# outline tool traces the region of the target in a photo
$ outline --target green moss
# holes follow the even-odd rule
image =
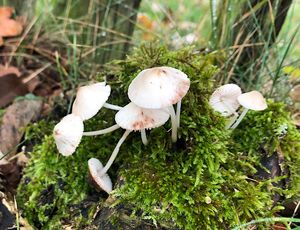
[[[179,141],[175,144],[171,144],[170,123],[148,132],[149,143],[146,147],[142,145],[139,133],[132,133],[121,148],[115,163],[109,173],[115,183],[118,176],[124,178],[125,184],[116,189],[113,195],[116,199],[115,207],[121,204],[132,208],[134,218],[148,219],[154,223],[172,228],[177,227],[188,229],[219,229],[228,228],[253,219],[271,216],[282,207],[272,205],[275,192],[292,197],[299,187],[299,133],[293,128],[288,115],[282,105],[270,102],[268,112],[251,112],[234,132],[224,130],[225,120],[213,111],[208,104],[208,99],[214,88],[213,76],[217,69],[214,65],[215,56],[195,54],[191,48],[174,52],[162,47],[142,47],[125,61],[116,61],[105,68],[98,80],[105,78],[112,87],[110,102],[123,105],[129,102],[126,91],[129,84],[140,70],[155,66],[166,65],[179,68],[191,78],[191,89],[183,101]],[[107,161],[115,145],[124,131],[119,130],[110,134],[94,137],[84,137],[76,153],[69,157],[64,157],[58,154],[51,136],[46,135],[42,144],[36,146],[31,155],[31,160],[18,191],[18,203],[23,210],[24,216],[37,226],[47,229],[66,224],[66,220],[74,220],[73,226],[79,226],[85,223],[81,213],[72,212],[72,207],[80,205],[94,192],[87,182],[87,160],[91,157],[99,158],[103,162]],[[273,151],[279,147],[285,159],[284,167],[289,170],[290,176],[286,187],[278,187],[277,182],[288,176],[282,175],[271,179],[256,177],[259,167],[263,167],[261,160],[262,153],[260,148],[262,144]],[[95,130],[114,125],[114,112],[102,109],[98,116],[85,123],[85,130]],[[279,128],[285,123],[289,129],[285,136],[281,136]],[[117,214],[111,217],[111,222],[116,222],[120,218]]]

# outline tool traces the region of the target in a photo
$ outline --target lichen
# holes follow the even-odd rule
[[[178,51],[170,51],[160,46],[142,46],[124,61],[116,61],[106,66],[97,79],[101,80],[105,78],[112,87],[110,102],[120,105],[128,104],[127,91],[128,85],[138,72],[145,68],[166,65],[180,69],[191,78],[191,87],[182,104],[181,126],[179,130],[179,141],[172,145],[170,134],[170,122],[162,127],[148,131],[149,145],[143,146],[139,133],[132,133],[123,145],[117,158],[109,173],[115,184],[118,178],[123,180],[112,194],[115,200],[114,208],[121,204],[132,209],[132,218],[147,219],[155,224],[170,228],[199,229],[225,229],[256,218],[269,217],[282,208],[279,202],[274,204],[273,199],[276,194],[288,197],[294,196],[299,190],[299,168],[300,154],[299,133],[293,126],[282,104],[269,102],[269,110],[260,112],[250,112],[235,131],[225,130],[225,119],[211,109],[208,103],[208,99],[214,89],[213,75],[218,71],[215,65],[216,55],[202,55],[189,48]],[[87,183],[87,160],[93,156],[106,162],[123,131],[119,130],[113,133],[95,137],[84,137],[76,152],[71,157],[64,157],[58,154],[50,133],[54,123],[52,121],[44,134],[41,127],[35,137],[45,135],[43,142],[35,147],[31,154],[31,160],[25,171],[21,185],[19,186],[17,199],[24,216],[38,228],[49,229],[57,229],[69,224],[76,228],[81,228],[94,212],[95,207],[86,210],[86,214],[73,207],[78,207],[96,191]],[[261,145],[268,155],[278,150],[285,159],[281,166],[289,172],[272,178],[257,177],[259,168],[266,169],[261,161],[263,155]],[[98,115],[85,123],[85,130],[94,130],[108,127],[114,123],[114,112],[102,109]],[[99,192],[99,200],[93,204],[104,202],[106,196]],[[118,214],[112,216],[110,222],[118,222]],[[282,124],[287,126],[287,133],[281,134]],[[278,181],[287,180],[284,187],[278,186]]]

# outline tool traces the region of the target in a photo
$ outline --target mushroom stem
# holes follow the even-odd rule
[[[181,99],[177,104],[176,112],[176,116],[177,126],[179,129],[180,125],[180,120],[181,106]]]
[[[141,129],[141,138],[144,145],[147,145],[148,143],[148,142],[145,129]]]
[[[118,142],[106,165],[105,166],[101,171],[100,174],[101,176],[105,174],[111,166],[117,155],[119,151],[120,147],[130,133],[132,131],[130,130],[126,130],[121,138]]]
[[[228,120],[225,128],[228,129],[233,125],[236,120],[238,116],[238,113],[235,112],[232,117],[228,118],[230,119]]]
[[[120,129],[120,126],[116,124],[108,128],[100,130],[95,131],[83,132],[83,136],[91,136],[100,135],[112,132],[113,131],[118,129],[119,127]]]
[[[172,134],[172,142],[174,142],[174,144],[177,140],[177,124],[175,111],[173,106],[172,105],[168,107],[171,118]]]
[[[113,110],[119,110],[123,108],[120,106],[115,105],[107,103],[104,103],[103,107]]]
[[[242,120],[248,111],[250,109],[244,108],[243,112],[242,113],[234,124],[229,128],[234,129],[239,125],[239,124]]]

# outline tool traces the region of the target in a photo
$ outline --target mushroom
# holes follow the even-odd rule
[[[234,84],[226,84],[216,89],[213,93],[210,98],[209,103],[214,110],[220,112],[222,116],[229,117],[227,116],[235,115],[236,111],[239,107],[240,105],[237,98],[242,94],[241,88],[238,85]]]
[[[243,112],[241,114],[237,120],[231,127],[231,129],[235,129],[239,124],[242,120],[248,111],[250,108],[250,110],[261,111],[266,109],[267,108],[267,104],[265,99],[261,93],[257,91],[253,91],[249,92],[242,94],[238,97],[238,101],[244,108]]]
[[[177,69],[170,67],[162,66],[164,67],[157,67],[146,69],[140,72],[137,76],[131,83],[129,86],[128,93],[129,99],[138,106],[143,108],[152,109],[159,109],[166,108],[171,116],[172,128],[172,141],[175,142],[177,141],[177,129],[179,125],[181,101],[186,94],[189,89],[190,85],[190,81],[185,73]],[[176,114],[173,105],[178,103]]]
[[[66,116],[54,127],[53,134],[58,150],[61,154],[65,156],[69,156],[74,153],[81,140],[83,133],[84,125],[83,127],[83,122],[80,117],[73,114],[70,114]]]
[[[83,121],[92,118],[103,106],[110,109],[117,110],[121,109],[122,107],[117,106],[106,103],[107,100],[110,94],[111,90],[110,86],[105,83],[106,82],[100,82],[102,83],[97,83],[85,86],[80,87],[78,90],[75,101],[74,101],[72,109],[72,113],[81,117]]]
[[[116,123],[122,128],[126,130],[121,138],[118,142],[110,158],[105,166],[102,171],[103,174],[107,172],[110,167],[115,159],[119,151],[120,147],[127,137],[132,131],[141,131],[142,135],[143,144],[147,144],[147,139],[145,133],[145,129],[149,129],[161,126],[168,120],[170,116],[165,110],[159,109],[150,109],[142,108],[138,106],[131,102],[116,113],[115,119]]]
[[[91,179],[97,190],[103,190],[108,193],[110,193],[112,190],[112,182],[108,174],[102,172],[103,168],[103,166],[101,162],[97,159],[96,158],[92,158],[88,160],[88,162],[89,174]]]

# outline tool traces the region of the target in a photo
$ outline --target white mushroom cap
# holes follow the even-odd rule
[[[81,140],[83,133],[84,127],[83,122],[80,117],[77,116],[73,114],[70,114],[66,116],[54,127],[53,134],[58,150],[62,155],[67,156],[68,156],[75,152],[75,151]]]
[[[233,114],[239,107],[240,105],[237,99],[242,93],[241,89],[238,85],[234,84],[225,84],[214,91],[210,98],[209,103],[214,110],[219,112],[224,116],[229,116]]]
[[[267,104],[265,99],[261,93],[257,91],[252,91],[240,95],[238,98],[239,103],[244,107],[247,109],[249,109],[259,111],[264,110],[267,108]]]
[[[101,174],[103,167],[102,163],[97,159],[96,158],[92,158],[88,160],[89,173],[97,186],[97,189],[101,189],[108,193],[110,193],[112,190],[112,182],[108,174],[106,173],[102,175]]]
[[[83,121],[84,120],[90,119],[92,117],[97,114],[97,113],[101,108],[107,100],[110,94],[111,89],[109,85],[106,85],[105,81],[100,83],[92,84],[93,85],[84,86],[79,88],[77,93],[76,98],[73,104],[72,113],[77,115],[81,117]]]
[[[170,115],[169,114],[166,110],[160,109],[150,109],[142,108],[138,106],[131,102],[120,110],[115,116],[115,120],[118,125],[124,129],[130,130],[134,130],[149,129],[161,126],[168,120]]]
[[[129,86],[128,93],[130,100],[140,107],[151,109],[158,109],[170,106],[177,103],[184,97],[189,89],[190,85],[190,81],[186,74],[179,70],[171,67],[162,66],[164,67],[157,67],[146,69],[140,72],[137,76],[131,83]]]

